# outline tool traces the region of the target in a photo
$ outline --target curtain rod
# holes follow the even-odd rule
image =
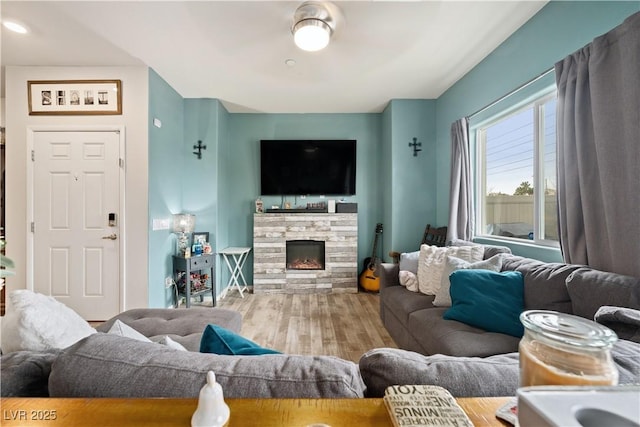
[[[475,116],[483,112],[517,92],[532,84],[555,70],[555,67],[551,67],[542,73],[528,81],[519,86],[515,89],[508,93],[502,96],[485,106],[466,117],[468,121]]]

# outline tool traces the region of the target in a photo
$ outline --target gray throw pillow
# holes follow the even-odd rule
[[[612,329],[620,339],[629,340],[640,344],[640,311],[631,308],[608,306],[603,306],[598,309],[593,319],[599,323]]]
[[[401,253],[399,263],[399,271],[409,271],[413,273],[413,274],[417,274],[418,270],[418,263],[419,259],[420,251],[414,251],[416,252],[405,253]]]
[[[365,353],[359,361],[360,371],[367,388],[366,397],[382,397],[387,386],[399,384],[428,384],[442,386],[451,392],[454,397],[473,397],[508,396],[515,395],[519,379],[519,359],[517,353],[491,356],[485,358],[448,356],[439,354],[428,356],[406,350],[387,348],[378,348]]]
[[[378,348],[365,353],[359,361],[361,375],[367,387],[366,397],[382,397],[387,386],[399,384],[428,384],[442,386],[451,392],[454,397],[476,397],[515,396],[519,381],[519,356],[517,352],[486,357],[463,357],[447,356],[439,354],[428,356],[406,350],[387,348]],[[640,383],[640,344],[625,340],[620,340],[614,344],[610,353],[618,370],[620,385]]]
[[[518,271],[523,274],[525,286],[525,309],[548,310],[572,314],[572,303],[567,288],[566,282],[569,275],[582,266],[577,265],[558,263],[550,263],[519,256],[510,255],[504,257],[502,271]]]
[[[594,319],[595,314],[600,307],[604,305],[640,309],[640,278],[633,277],[609,272],[605,272],[584,267],[574,270],[565,282],[571,299],[573,313],[588,319]]]
[[[49,384],[49,389],[51,397],[120,397],[124,398],[145,397],[197,397],[206,380],[207,371],[213,371],[224,392],[224,396],[230,398],[349,398],[364,397],[364,386],[357,365],[353,362],[329,356],[273,355],[249,356],[231,356],[178,351],[153,343],[146,343],[110,334],[97,333],[66,349],[58,358],[52,368]]]
[[[633,384],[640,384],[640,357],[637,356],[640,354],[640,344],[631,341],[623,340],[619,340],[614,345],[611,351],[612,358],[617,367],[619,376],[618,381],[618,385]]]
[[[1,397],[49,397],[48,382],[52,364],[61,351],[59,350],[50,350],[45,352],[27,351],[18,351],[2,355],[0,362],[0,373]]]

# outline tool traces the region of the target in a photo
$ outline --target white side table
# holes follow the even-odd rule
[[[250,247],[229,247],[220,251],[219,254],[223,257],[231,275],[225,288],[221,294],[220,299],[225,298],[228,291],[235,286],[239,292],[241,297],[244,298],[243,291],[247,291],[247,284],[242,269],[251,249]]]

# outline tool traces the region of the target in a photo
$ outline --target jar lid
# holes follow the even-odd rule
[[[529,310],[521,313],[520,320],[525,328],[541,334],[547,338],[563,343],[581,347],[602,348],[611,347],[617,340],[617,336],[614,331],[605,326],[590,320],[577,316],[559,312],[544,310]]]

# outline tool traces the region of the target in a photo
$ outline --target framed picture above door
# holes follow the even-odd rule
[[[122,85],[120,80],[44,80],[42,81],[28,81],[28,97],[29,115],[122,115]]]

